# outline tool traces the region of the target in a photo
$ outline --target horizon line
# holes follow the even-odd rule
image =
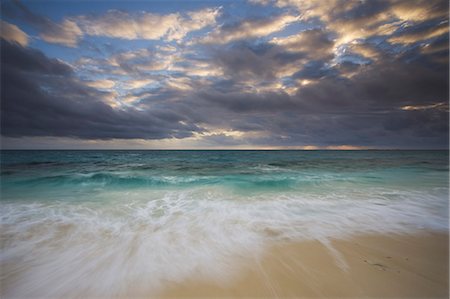
[[[260,148],[262,149],[248,148],[237,149],[229,148],[219,148],[215,149],[207,148],[197,148],[175,149],[166,148],[154,149],[133,149],[121,148],[113,149],[109,148],[83,149],[74,149],[67,148],[63,149],[55,148],[31,148],[27,149],[19,148],[0,148],[0,151],[68,151],[449,151],[449,148],[381,148],[360,148],[362,149],[354,148],[347,149],[331,148],[318,148],[314,149],[290,148]]]

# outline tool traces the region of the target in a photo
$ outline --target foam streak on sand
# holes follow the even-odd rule
[[[185,294],[194,296],[218,294],[224,296],[299,296],[381,294],[360,286],[360,274],[372,279],[367,269],[386,271],[404,287],[408,283],[423,287],[418,294],[441,295],[446,286],[439,281],[428,284],[439,291],[427,293],[426,281],[435,280],[431,265],[444,277],[447,263],[438,266],[434,259],[446,260],[447,246],[443,236],[448,232],[448,158],[447,152],[382,152],[345,154],[337,152],[312,153],[298,152],[182,152],[2,152],[1,253],[1,296],[7,298],[44,298],[175,296]],[[352,240],[366,240],[368,235],[391,248],[385,255],[400,258],[410,244],[422,249],[409,264],[389,264],[381,254],[376,242],[363,242],[359,248]],[[419,276],[426,280],[392,276],[390,268]],[[344,287],[333,286],[332,281],[341,283],[341,279],[347,280],[348,293],[343,292]],[[256,292],[260,284],[269,286],[263,293]],[[309,262],[309,258],[326,261],[315,264]],[[326,276],[324,270],[330,270],[335,276]],[[373,280],[385,283],[386,276]],[[392,296],[402,296],[400,288]],[[302,288],[292,288],[299,281]]]
[[[449,277],[448,268],[448,234],[439,234],[422,233],[411,235],[373,235],[355,236],[349,239],[331,239],[332,247],[340,253],[348,265],[345,271],[336,265],[336,261],[326,246],[320,242],[311,240],[295,243],[288,243],[276,245],[266,252],[257,265],[251,261],[244,265],[240,274],[231,285],[223,286],[194,278],[171,287],[161,295],[166,298],[209,298],[213,296],[217,298],[265,298],[269,297],[284,298],[359,298],[363,297],[386,298],[448,298]]]

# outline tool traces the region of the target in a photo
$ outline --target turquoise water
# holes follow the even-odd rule
[[[256,256],[273,243],[315,239],[325,241],[329,238],[350,236],[359,233],[405,233],[419,231],[448,231],[449,157],[447,151],[1,151],[1,219],[2,223],[0,260],[2,267],[3,295],[25,297],[37,295],[68,297],[83,293],[95,296],[113,296],[132,288],[145,288],[155,293],[166,281],[180,281],[194,274],[224,280],[233,276],[233,262],[237,257]],[[92,288],[92,280],[100,282]]]
[[[333,187],[364,188],[373,186],[403,189],[416,188],[423,190],[436,187],[447,187],[448,179],[448,153],[441,151],[2,151],[2,198],[8,200],[26,199],[30,200],[41,199],[65,200],[73,199],[71,192],[91,194],[109,190],[160,189],[184,189],[199,186],[223,186],[237,192],[304,191],[312,192],[316,189]],[[91,200],[88,198],[78,198],[78,200]]]

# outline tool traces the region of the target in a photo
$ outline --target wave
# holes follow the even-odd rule
[[[115,189],[127,187],[131,188],[136,187],[188,187],[202,185],[223,185],[234,188],[245,190],[257,190],[266,191],[271,189],[276,190],[285,190],[289,189],[302,188],[315,185],[336,182],[349,181],[349,178],[344,179],[340,176],[284,174],[264,174],[258,175],[252,174],[222,175],[155,175],[137,172],[127,171],[117,172],[72,173],[74,174],[54,174],[29,177],[20,177],[8,179],[5,175],[4,188],[15,187],[23,188],[32,187],[37,187],[43,189],[47,188],[72,186],[87,187],[106,187]]]
[[[365,190],[349,189],[322,194],[289,192],[250,194],[238,194],[223,186],[204,186],[183,190],[144,190],[106,191],[79,202],[22,202],[6,202],[0,206],[2,250],[0,254],[0,265],[6,273],[15,273],[15,281],[21,288],[5,290],[5,296],[28,297],[50,297],[117,296],[132,289],[145,289],[148,294],[155,294],[165,281],[181,281],[190,277],[193,273],[206,279],[217,278],[224,284],[235,275],[240,261],[249,256],[256,257],[273,242],[312,239],[325,240],[331,237],[344,237],[357,233],[398,233],[425,229],[446,231],[448,226],[448,189],[439,189],[432,192],[408,191],[374,188]]]
[[[201,176],[192,176],[188,177],[178,176],[158,176],[140,175],[124,172],[99,172],[95,173],[84,173],[52,175],[38,177],[19,179],[11,183],[22,186],[34,186],[44,187],[49,185],[56,186],[74,185],[87,186],[122,187],[163,186],[169,185],[198,184],[209,184],[214,183],[215,179],[213,177]]]

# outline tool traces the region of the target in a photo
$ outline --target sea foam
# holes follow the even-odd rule
[[[403,191],[375,188],[361,190],[337,190],[331,194],[284,192],[249,194],[236,193],[224,187],[211,186],[177,190],[143,190],[103,192],[91,200],[77,203],[60,201],[42,202],[22,202],[6,203],[1,205],[2,235],[2,248],[0,259],[2,266],[2,281],[9,283],[2,291],[6,297],[39,297],[116,296],[138,290],[155,295],[167,282],[180,282],[193,276],[225,283],[230,282],[239,269],[239,264],[250,258],[257,258],[266,248],[275,243],[316,239],[326,243],[330,238],[345,237],[360,233],[406,233],[424,229],[445,231],[448,227],[446,189],[437,189],[432,192]]]

